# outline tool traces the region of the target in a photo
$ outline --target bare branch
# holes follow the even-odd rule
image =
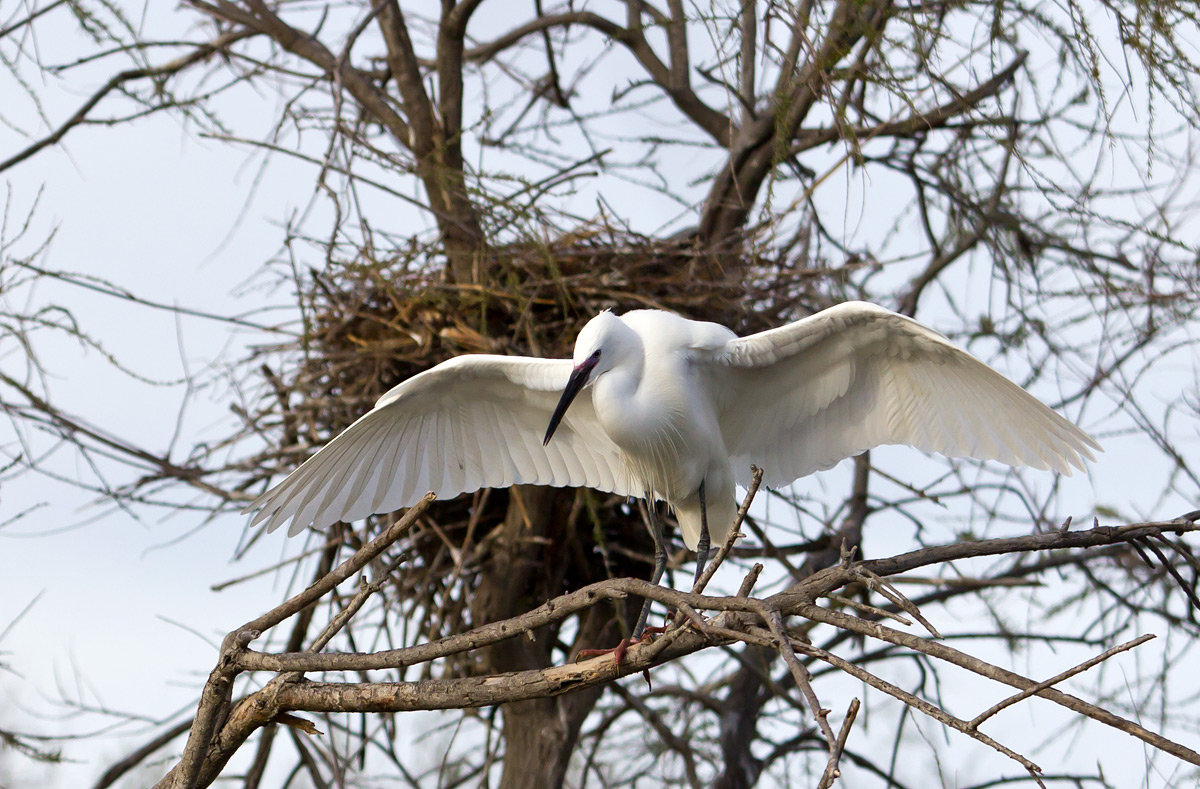
[[[226,49],[232,44],[255,35],[253,31],[240,30],[223,33],[210,42],[198,45],[190,52],[159,66],[136,68],[121,71],[109,78],[105,84],[94,92],[73,114],[48,135],[0,162],[0,172],[7,170],[31,157],[42,150],[57,144],[73,129],[90,122],[89,114],[106,97],[127,83],[147,79],[155,80],[176,75],[194,65],[205,61]],[[168,109],[175,105],[167,103],[156,109]]]
[[[1116,654],[1133,648],[1154,638],[1153,634],[1146,634],[1138,638],[1112,648],[1097,656],[1079,665],[1034,685],[1019,693],[1009,697],[994,705],[969,722],[970,728],[976,728],[989,718],[1006,708],[1025,699],[1037,694],[1041,690],[1048,688],[1097,665]]]

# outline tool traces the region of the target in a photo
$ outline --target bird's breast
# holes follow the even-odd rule
[[[604,386],[605,380],[598,381],[594,400],[597,416],[604,429],[623,454],[623,460],[633,476],[641,482],[649,493],[672,502],[695,494],[715,453],[720,453],[720,433],[713,408],[701,398],[688,397],[686,378],[676,375],[673,379],[645,382],[639,387]]]

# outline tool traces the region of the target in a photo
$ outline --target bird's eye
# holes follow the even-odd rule
[[[594,360],[598,360],[601,355],[601,351],[602,350],[598,349],[591,354],[590,358]]]

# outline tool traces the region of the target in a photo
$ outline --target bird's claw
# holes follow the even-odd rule
[[[612,648],[602,649],[580,649],[576,656],[576,662],[585,659],[610,654],[614,655],[614,665],[619,669],[630,646],[641,643],[648,637],[666,632],[667,626],[646,627],[640,636],[622,638],[618,645]]]

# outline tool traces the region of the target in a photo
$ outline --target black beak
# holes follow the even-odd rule
[[[573,400],[588,382],[592,371],[599,358],[593,355],[574,368],[571,374],[558,403],[551,417],[543,442],[544,446],[548,444],[566,412]]]

